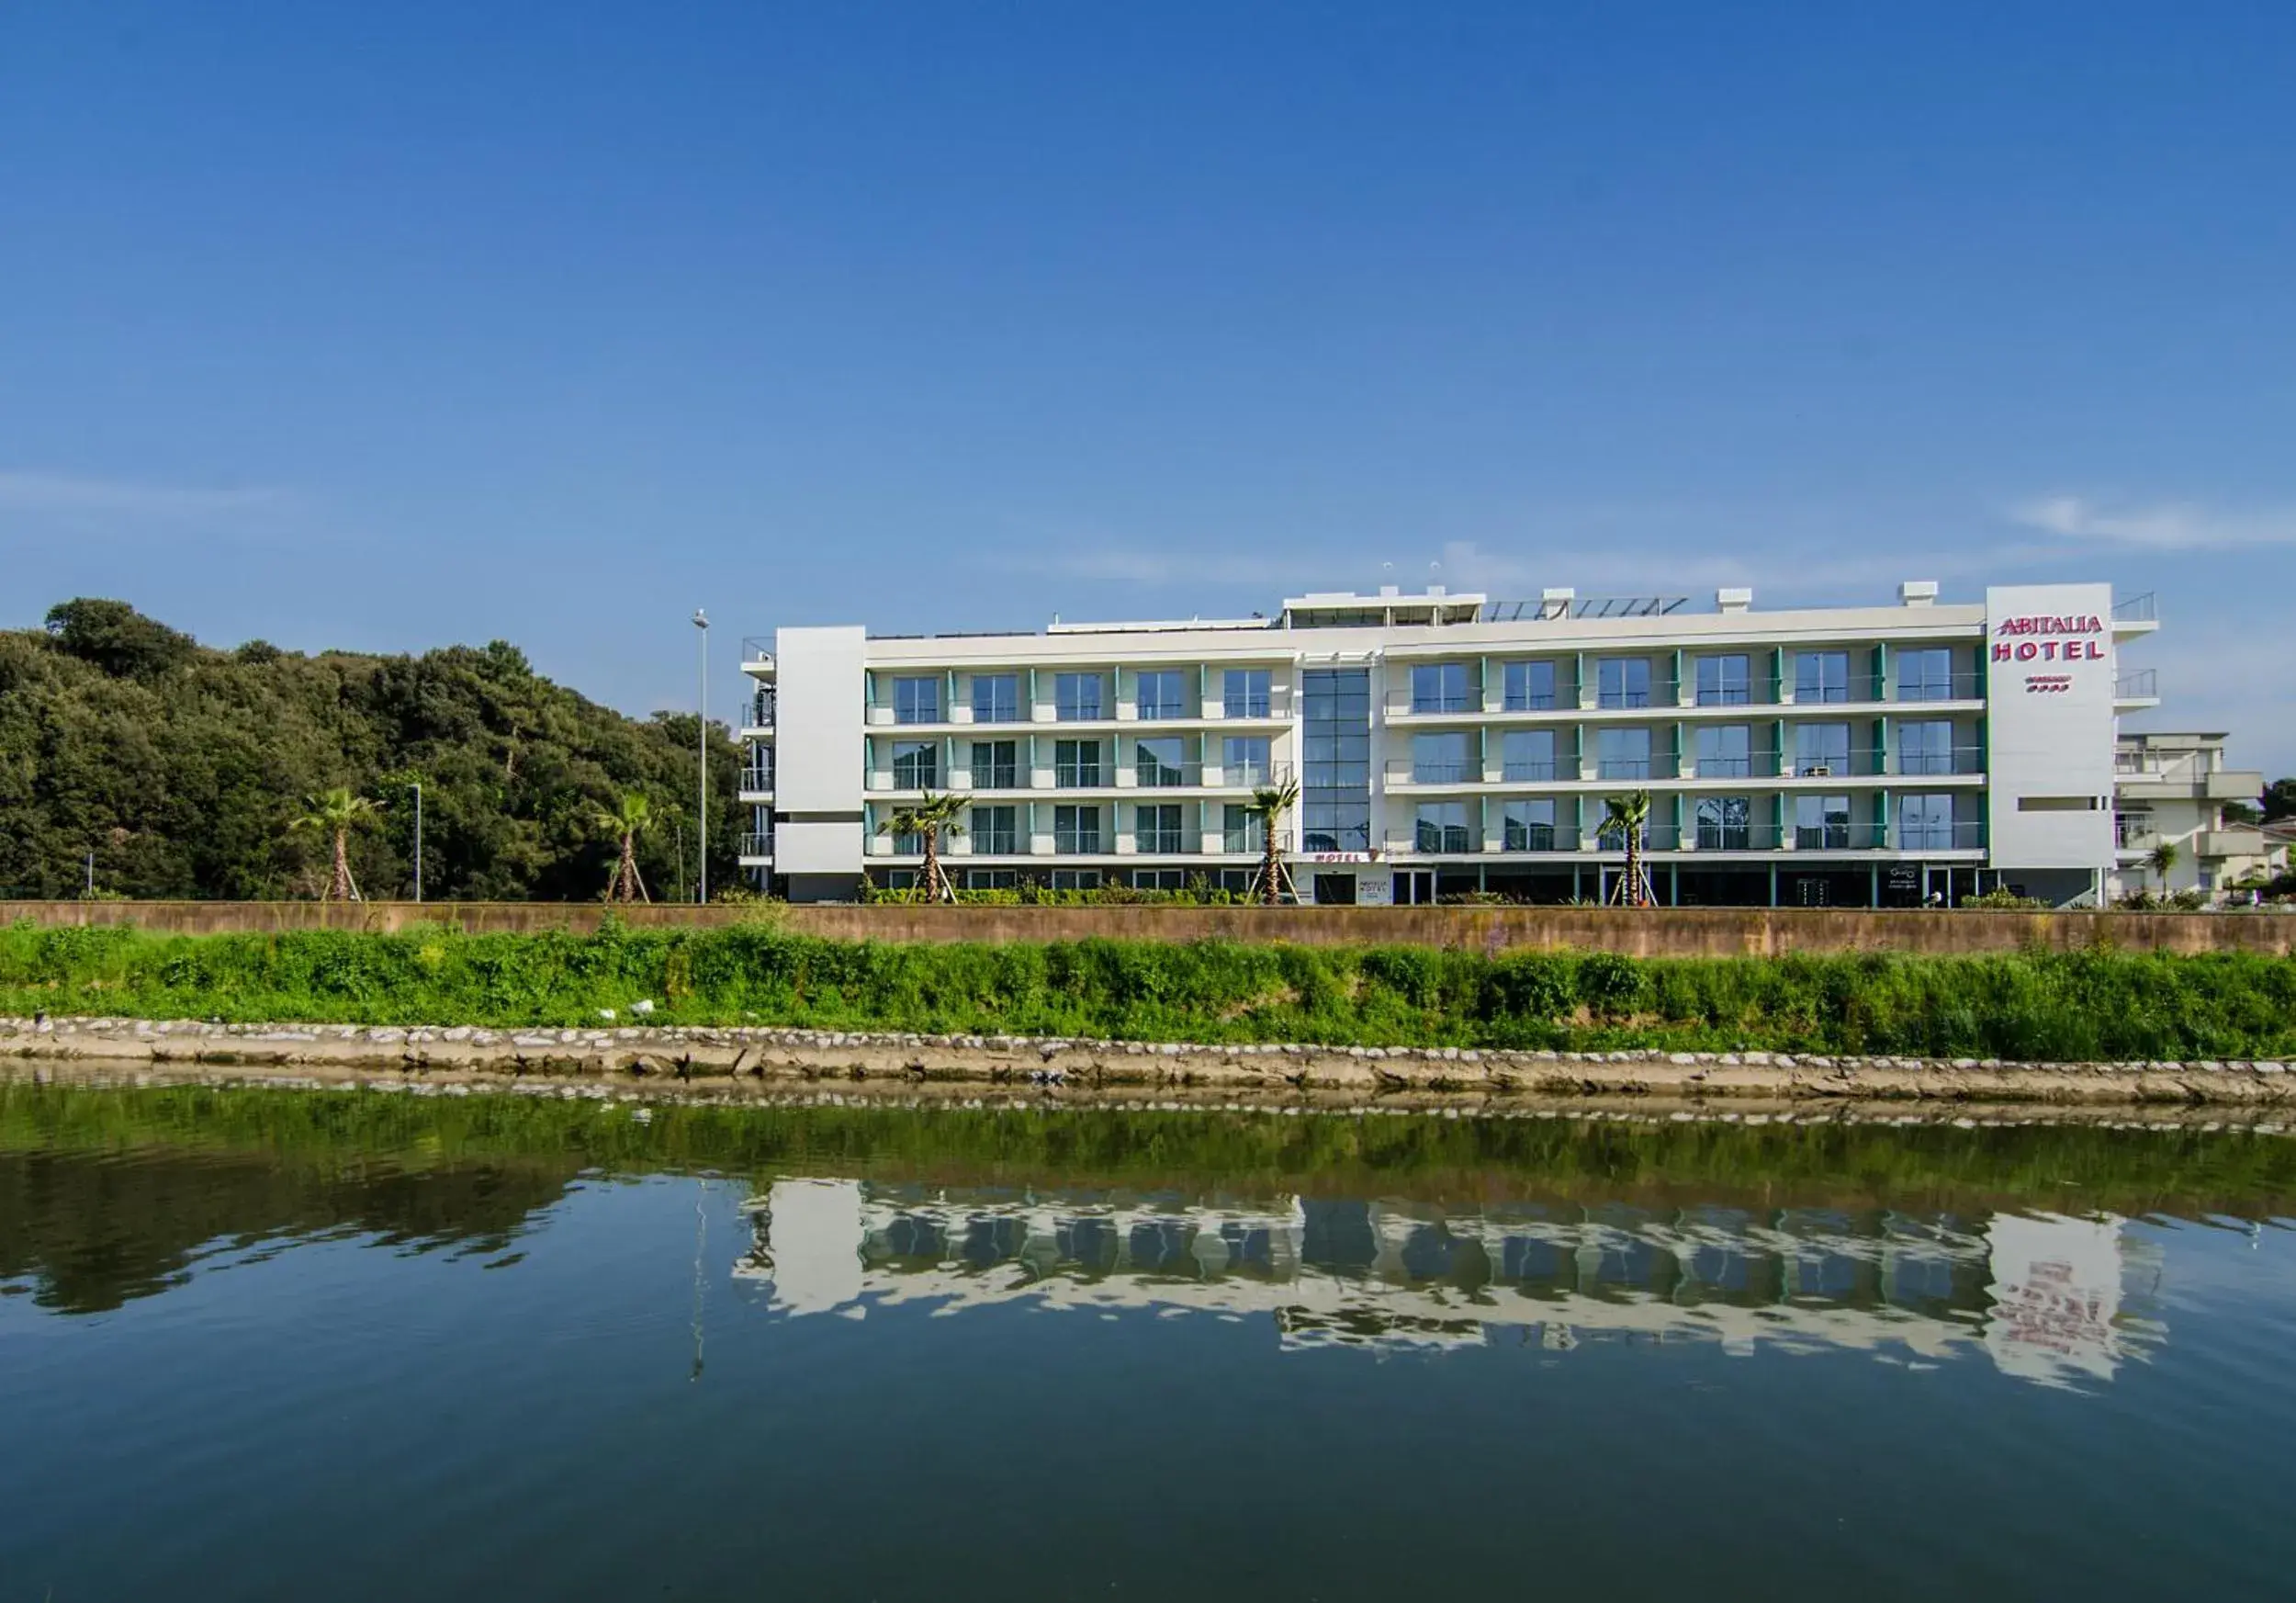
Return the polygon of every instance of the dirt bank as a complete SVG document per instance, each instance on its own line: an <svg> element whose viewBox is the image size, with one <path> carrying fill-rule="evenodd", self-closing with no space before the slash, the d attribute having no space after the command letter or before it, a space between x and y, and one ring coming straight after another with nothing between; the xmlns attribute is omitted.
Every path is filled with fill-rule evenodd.
<svg viewBox="0 0 2296 1603"><path fill-rule="evenodd" d="M2270 1109L2296 1100L2296 1085L2281 1062L2019 1064L1991 1060L1640 1051L1598 1054L1289 1045L1186 1045L1100 1041L673 1027L524 1031L0 1017L0 1056L115 1067L254 1071L247 1078L336 1076L424 1084L709 1090L714 1098L782 1094L809 1087L893 1090L999 1087L1039 1095L1086 1093L1311 1101L1317 1106L1482 1104L1509 1098L1744 1100L1785 1104L1874 1101L2108 1106L2143 1104Z"/></svg>

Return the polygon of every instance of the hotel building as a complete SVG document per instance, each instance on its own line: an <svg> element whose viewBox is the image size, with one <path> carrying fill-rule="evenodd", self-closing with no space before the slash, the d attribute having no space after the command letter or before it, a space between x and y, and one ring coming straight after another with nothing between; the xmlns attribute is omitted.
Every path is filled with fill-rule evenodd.
<svg viewBox="0 0 2296 1603"><path fill-rule="evenodd" d="M920 843L883 832L895 811L930 790L965 796L964 830L943 848L960 886L1248 886L1263 844L1248 804L1255 786L1295 777L1302 789L1279 840L1302 900L1412 904L1473 890L1536 901L1615 898L1625 871L1624 840L1604 831L1604 797L1639 789L1652 797L1644 863L1660 905L1915 906L2005 886L2060 905L2098 898L2132 855L2115 841L2117 717L2157 704L2151 672L2123 672L2119 649L2157 627L2149 595L2116 604L2108 584L1993 587L1981 602L1942 603L1934 583L1907 582L1893 605L1757 612L1750 591L1721 590L1709 612L1668 596L1600 601L1557 589L1523 604L1446 592L1307 594L1250 619L1052 625L1042 631L874 638L857 627L787 628L745 643L744 868L793 900L851 899L863 883L913 884Z"/></svg>

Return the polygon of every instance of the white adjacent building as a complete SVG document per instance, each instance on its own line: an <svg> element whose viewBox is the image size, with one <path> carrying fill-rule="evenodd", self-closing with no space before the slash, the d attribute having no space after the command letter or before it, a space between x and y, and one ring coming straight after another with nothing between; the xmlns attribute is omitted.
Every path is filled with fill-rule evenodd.
<svg viewBox="0 0 2296 1603"><path fill-rule="evenodd" d="M2006 886L2062 904L2097 899L2124 859L2114 834L2117 717L2156 703L2151 673L2122 671L2120 649L2156 628L2149 595L2116 604L2107 584L1993 587L1980 603L1941 603L1934 583L1905 583L1895 605L1757 612L1749 591L1720 591L1710 612L1665 596L1597 601L1556 589L1525 604L1443 592L1307 594L1251 619L1053 625L1041 632L871 638L861 627L793 627L746 643L745 868L793 900L851 899L863 884L913 881L918 844L880 831L897 808L931 790L967 796L966 831L945 846L957 882L977 887L1247 886L1262 845L1246 805L1255 785L1290 775L1303 789L1280 841L1303 899L1413 903L1473 890L1544 902L1612 897L1624 870L1623 841L1604 834L1604 797L1637 789L1653 797L1647 842L1651 894L1663 905L1914 905Z"/></svg>
<svg viewBox="0 0 2296 1603"><path fill-rule="evenodd" d="M2265 785L2262 772L2230 769L2225 762L2226 732L2128 732L2119 736L2115 762L2119 891L2197 892L2209 898L2243 881L2264 878L2287 866L2286 846L2268 837L2251 811L2245 817L2226 818L2227 805L2253 809ZM2170 848L2172 860L2164 876L2150 866L2155 853L2163 844Z"/></svg>

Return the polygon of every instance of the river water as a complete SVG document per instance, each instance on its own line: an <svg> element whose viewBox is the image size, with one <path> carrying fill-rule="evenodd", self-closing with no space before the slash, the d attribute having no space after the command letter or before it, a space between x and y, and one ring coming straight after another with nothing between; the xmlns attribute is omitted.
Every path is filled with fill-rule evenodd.
<svg viewBox="0 0 2296 1603"><path fill-rule="evenodd" d="M741 1112L332 1092L94 1089L0 1084L0 1598L241 1597L1323 1598L2115 1598L2289 1597L2296 1547L2280 1499L2295 1439L2296 1145L2281 1135L2142 1130L1939 1130L1370 1116L814 1108Z"/></svg>

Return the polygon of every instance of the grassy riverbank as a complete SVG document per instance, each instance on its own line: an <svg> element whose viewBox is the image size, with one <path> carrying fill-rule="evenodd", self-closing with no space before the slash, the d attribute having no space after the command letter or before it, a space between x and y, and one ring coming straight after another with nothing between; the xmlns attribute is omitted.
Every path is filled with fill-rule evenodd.
<svg viewBox="0 0 2296 1603"><path fill-rule="evenodd" d="M939 945L829 942L760 924L717 930L635 931L611 926L595 935L467 935L447 931L166 937L123 928L9 928L0 931L0 1011L376 1023L597 1024L603 1010L634 1022L633 1003L651 1001L647 1022L1210 1042L1253 1041L1577 1049L1628 1047L1977 1056L2032 1061L2156 1058L2296 1057L2296 960L2231 954L2187 957L2100 952L1922 959L1885 954L1649 960L1570 952L1500 956L1420 948L1310 948L1217 942Z"/></svg>

